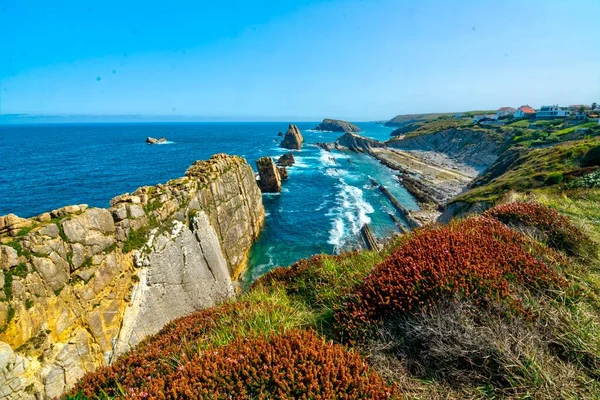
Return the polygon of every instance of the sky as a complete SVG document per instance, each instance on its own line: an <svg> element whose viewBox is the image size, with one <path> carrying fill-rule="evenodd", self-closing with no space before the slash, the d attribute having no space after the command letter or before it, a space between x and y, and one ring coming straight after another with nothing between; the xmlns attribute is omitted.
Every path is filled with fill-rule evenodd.
<svg viewBox="0 0 600 400"><path fill-rule="evenodd" d="M317 120L328 117L357 121L389 119L398 114L494 109L504 106L600 103L600 0L562 1L494 1L312 0L148 1L127 0L79 1L0 0L0 113L41 115L156 116L169 119L188 118L203 120Z"/></svg>

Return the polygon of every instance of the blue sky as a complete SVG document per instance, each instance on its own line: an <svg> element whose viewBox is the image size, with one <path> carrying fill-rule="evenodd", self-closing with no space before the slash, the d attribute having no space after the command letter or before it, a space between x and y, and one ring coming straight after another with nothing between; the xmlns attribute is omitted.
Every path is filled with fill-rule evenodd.
<svg viewBox="0 0 600 400"><path fill-rule="evenodd" d="M0 114L157 115L175 119L182 116L227 120L316 120L327 116L357 121L387 119L401 113L456 111L522 105L600 103L600 1L491 1L311 0L235 1L54 1L1 0L0 7Z"/></svg>

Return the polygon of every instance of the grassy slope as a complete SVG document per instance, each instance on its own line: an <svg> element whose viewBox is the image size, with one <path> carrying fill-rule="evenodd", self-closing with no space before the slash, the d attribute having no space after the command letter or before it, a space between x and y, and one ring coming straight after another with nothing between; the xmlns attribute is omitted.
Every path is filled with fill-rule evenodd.
<svg viewBox="0 0 600 400"><path fill-rule="evenodd" d="M555 185L562 184L563 180L568 179L570 174L577 174L581 169L581 161L584 156L591 148L600 145L600 137L563 143L548 147L530 150L526 148L522 155L512 162L504 172L490 181L476 181L475 185L482 185L472 189L455 199L455 201L462 201L472 203L483 201L494 203L511 191L523 192Z"/></svg>

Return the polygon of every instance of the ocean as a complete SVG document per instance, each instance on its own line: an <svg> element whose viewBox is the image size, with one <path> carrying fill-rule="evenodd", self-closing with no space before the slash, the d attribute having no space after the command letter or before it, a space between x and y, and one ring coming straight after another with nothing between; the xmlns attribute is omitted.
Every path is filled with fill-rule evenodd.
<svg viewBox="0 0 600 400"><path fill-rule="evenodd" d="M108 207L111 198L122 193L131 192L141 186L162 183L181 176L195 160L206 159L216 153L236 154L246 158L255 171L257 159L263 156L278 157L288 151L277 146L278 132L287 130L287 123L114 123L66 124L0 125L0 215L12 213L26 218L67 205L83 203L98 207ZM339 151L327 152L315 146L315 142L333 142L341 133L312 131L315 123L297 123L305 139L302 150L293 152L297 163L288 169L289 175L280 194L263 194L266 213L265 228L251 252L246 280L251 281L277 266L286 266L302 258L321 253L330 254L357 247L361 224L370 223L373 233L380 238L388 236L397 229L387 213L394 210L388 199L371 186L370 177L383 184L409 209L418 209L416 202L397 180L394 172L367 155ZM381 140L388 139L391 129L374 123L359 123L364 135ZM150 146L144 143L147 136L168 138L168 143Z"/></svg>

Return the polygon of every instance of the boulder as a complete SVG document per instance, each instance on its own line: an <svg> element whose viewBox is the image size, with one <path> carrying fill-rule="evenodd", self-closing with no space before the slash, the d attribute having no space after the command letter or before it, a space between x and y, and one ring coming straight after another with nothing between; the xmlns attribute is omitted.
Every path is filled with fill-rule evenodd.
<svg viewBox="0 0 600 400"><path fill-rule="evenodd" d="M162 137L158 139L151 137L147 137L146 139L146 143L149 144L155 144L164 143L167 141L165 137Z"/></svg>
<svg viewBox="0 0 600 400"><path fill-rule="evenodd" d="M95 208L86 210L85 212L62 223L65 235L69 240L71 242L76 242L88 244L90 237L94 231L104 234L109 234L115 232L115 227L113 218L110 212L105 209Z"/></svg>
<svg viewBox="0 0 600 400"><path fill-rule="evenodd" d="M0 248L0 270L7 270L14 266L16 266L18 262L18 253L14 248L7 246L2 245Z"/></svg>
<svg viewBox="0 0 600 400"><path fill-rule="evenodd" d="M360 132L361 130L359 127L351 123L345 121L332 119L324 119L322 123L313 129L315 130L322 131L345 132Z"/></svg>
<svg viewBox="0 0 600 400"><path fill-rule="evenodd" d="M277 164L280 166L284 166L285 167L290 166L296 162L292 153L287 153L283 155L277 160Z"/></svg>
<svg viewBox="0 0 600 400"><path fill-rule="evenodd" d="M9 214L4 216L0 216L0 235L7 234L11 236L16 236L21 229L24 228L29 227L33 224L31 220L25 219L19 217L14 214Z"/></svg>
<svg viewBox="0 0 600 400"><path fill-rule="evenodd" d="M297 126L290 124L286 133L285 134L284 138L280 144L280 147L295 150L300 150L304 140Z"/></svg>
<svg viewBox="0 0 600 400"><path fill-rule="evenodd" d="M261 157L257 162L258 171L259 175L259 179L258 184L262 192L276 193L281 191L281 178L280 173L271 157Z"/></svg>
<svg viewBox="0 0 600 400"><path fill-rule="evenodd" d="M287 180L288 178L288 172L286 168L287 167L277 167L279 173L281 178L281 180Z"/></svg>

